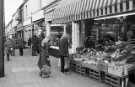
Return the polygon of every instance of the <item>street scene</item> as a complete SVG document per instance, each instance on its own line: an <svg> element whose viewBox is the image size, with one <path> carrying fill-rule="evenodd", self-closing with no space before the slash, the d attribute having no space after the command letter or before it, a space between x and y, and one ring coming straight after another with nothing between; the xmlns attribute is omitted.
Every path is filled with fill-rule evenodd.
<svg viewBox="0 0 135 87"><path fill-rule="evenodd" d="M9 0L0 0L0 50L0 87L135 87L135 9L135 0Z"/></svg>
<svg viewBox="0 0 135 87"><path fill-rule="evenodd" d="M58 59L52 57L51 60L52 64L51 69L51 76L50 78L46 78L44 79L39 76L39 72L40 72L39 68L37 66L38 57L36 56L34 56L34 57L29 54L31 54L31 50L30 49L26 49L25 51L24 49L24 56L19 56L18 51L16 51L16 56L11 57L10 63L5 60L5 77L0 79L0 87L91 87L108 87L105 84L99 83L98 82L87 77L84 77L78 74L72 73L64 74L60 72L60 67L58 67Z"/></svg>

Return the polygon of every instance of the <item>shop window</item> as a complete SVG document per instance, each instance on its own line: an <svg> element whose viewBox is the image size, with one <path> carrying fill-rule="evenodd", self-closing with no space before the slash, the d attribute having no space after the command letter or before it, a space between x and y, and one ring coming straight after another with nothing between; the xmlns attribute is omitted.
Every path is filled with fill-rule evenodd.
<svg viewBox="0 0 135 87"><path fill-rule="evenodd" d="M107 14L107 7L105 7L105 14Z"/></svg>
<svg viewBox="0 0 135 87"><path fill-rule="evenodd" d="M95 17L95 10L93 10L93 17Z"/></svg>
<svg viewBox="0 0 135 87"><path fill-rule="evenodd" d="M117 24L102 24L100 34L100 38L103 40L109 40L116 41L119 33L119 25Z"/></svg>
<svg viewBox="0 0 135 87"><path fill-rule="evenodd" d="M123 3L120 3L120 10L122 13L123 9Z"/></svg>
<svg viewBox="0 0 135 87"><path fill-rule="evenodd" d="M126 1L126 9L129 10L129 1Z"/></svg>
<svg viewBox="0 0 135 87"><path fill-rule="evenodd" d="M99 10L97 8L96 12L97 10L97 16L99 16Z"/></svg>
<svg viewBox="0 0 135 87"><path fill-rule="evenodd" d="M135 39L135 25L133 23L130 27L130 28L127 33L127 38L130 39Z"/></svg>
<svg viewBox="0 0 135 87"><path fill-rule="evenodd" d="M135 0L133 0L133 8L135 8ZM128 1L128 3L129 3L129 2Z"/></svg>
<svg viewBox="0 0 135 87"><path fill-rule="evenodd" d="M115 6L115 12L117 12L117 4L113 5Z"/></svg>
<svg viewBox="0 0 135 87"><path fill-rule="evenodd" d="M110 11L110 15L112 12L112 6L109 6Z"/></svg>

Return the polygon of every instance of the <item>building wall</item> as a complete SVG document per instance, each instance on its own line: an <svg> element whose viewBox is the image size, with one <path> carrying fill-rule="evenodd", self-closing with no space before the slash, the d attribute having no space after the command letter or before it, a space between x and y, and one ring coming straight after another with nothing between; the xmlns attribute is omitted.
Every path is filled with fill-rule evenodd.
<svg viewBox="0 0 135 87"><path fill-rule="evenodd" d="M57 1L55 0L41 0L41 7L44 7L48 5L52 2Z"/></svg>
<svg viewBox="0 0 135 87"><path fill-rule="evenodd" d="M26 3L23 8L24 10L24 21L29 19L33 13L34 13L39 10L41 5L40 6L41 3L40 2L42 1L38 0L30 0L27 2Z"/></svg>

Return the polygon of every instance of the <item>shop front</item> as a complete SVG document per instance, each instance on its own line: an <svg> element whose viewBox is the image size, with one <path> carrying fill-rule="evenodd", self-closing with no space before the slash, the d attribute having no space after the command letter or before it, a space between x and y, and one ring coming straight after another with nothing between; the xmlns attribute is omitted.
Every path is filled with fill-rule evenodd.
<svg viewBox="0 0 135 87"><path fill-rule="evenodd" d="M33 24L34 30L34 35L39 36L43 31L44 33L45 29L44 19L41 19L33 22L34 26Z"/></svg>
<svg viewBox="0 0 135 87"><path fill-rule="evenodd" d="M83 41L77 40L73 43L76 46L73 46L73 49L77 49L75 48L82 46L82 43L85 43L85 38L86 40L89 36L91 38L94 43L92 44L96 44L96 40L98 43L98 40L103 39L103 35L102 34L102 38L101 38L99 34L101 33L99 27L100 29L100 26L104 27L104 25L108 22L106 21L110 22L116 20L113 25L117 24L117 21L120 21L119 24L122 24L121 19L122 16L115 18L115 15L119 15L124 14L131 12L132 13L134 8L134 4L135 2L132 0L85 0L82 2L81 0L77 0L71 1L73 0L65 1L67 0L62 0L53 13L53 19L52 23L56 24L71 23L75 27L72 27L72 31L77 32L74 30L78 30L78 32L81 32L80 36L76 36L72 36L72 39L78 39L75 37L81 37L81 39ZM114 37L116 41L118 36L118 35L116 32L114 36L114 32L109 32L107 33L111 33L113 35L113 39ZM105 21L104 18L104 17L108 17L110 16L114 16L113 19ZM101 23L96 23L95 19L96 20L103 20ZM116 28L120 26L122 25L116 25ZM103 34L103 32L103 31L107 31L105 29L103 30L101 29ZM81 30L86 31L82 33ZM80 43L77 45L75 44L77 43L79 42ZM75 29L73 28L79 28L77 29L73 30ZM104 22L105 22L104 24L102 23ZM114 31L117 32L117 30ZM112 27L114 26L109 26ZM110 24L112 24L111 22ZM72 34L74 35L74 33ZM75 35L77 35L76 33ZM117 38L116 36L117 34ZM83 40L82 38L83 37ZM74 51L75 53L75 50Z"/></svg>
<svg viewBox="0 0 135 87"><path fill-rule="evenodd" d="M31 22L32 22L31 18L30 18L28 19L27 20L23 22L23 29L24 27L23 32L23 38L26 43L26 47L28 44L27 43L30 37L31 39L32 37L33 32L32 34L33 30L33 26Z"/></svg>
<svg viewBox="0 0 135 87"><path fill-rule="evenodd" d="M135 5L135 1L133 0L80 0L62 0L54 11L53 14L53 19L52 23L57 24L69 24L71 25L72 37L72 54L73 59L71 62L71 68L72 70L81 74L86 75L91 78L98 80L115 87L130 87L128 83L135 81L132 79L131 81L131 71L133 76L132 78L135 78L135 74L132 72L135 71L134 64L135 63L134 56L134 24L134 17L135 13L134 11ZM81 48L81 50L79 49L77 48Z"/></svg>
<svg viewBox="0 0 135 87"><path fill-rule="evenodd" d="M35 35L39 36L41 33L41 32L45 31L45 27L44 18L43 10L41 10L37 11L37 12L32 14L32 18L33 26L34 29L33 30L34 35Z"/></svg>

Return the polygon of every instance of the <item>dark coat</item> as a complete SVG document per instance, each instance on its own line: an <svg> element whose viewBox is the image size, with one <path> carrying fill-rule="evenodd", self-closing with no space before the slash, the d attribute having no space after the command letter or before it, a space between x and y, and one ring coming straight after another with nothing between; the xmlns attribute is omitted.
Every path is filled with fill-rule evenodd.
<svg viewBox="0 0 135 87"><path fill-rule="evenodd" d="M19 38L17 42L18 44L18 48L23 48L24 46L24 42L22 38L20 38L20 40Z"/></svg>
<svg viewBox="0 0 135 87"><path fill-rule="evenodd" d="M60 55L63 56L68 56L69 54L68 49L69 45L68 38L66 37L62 37L60 40L59 45L60 51Z"/></svg>
<svg viewBox="0 0 135 87"><path fill-rule="evenodd" d="M37 50L39 45L39 41L37 37L35 35L32 39L32 48L33 50Z"/></svg>
<svg viewBox="0 0 135 87"><path fill-rule="evenodd" d="M43 65L51 66L50 65L50 61L48 60L49 56L48 50L50 46L49 43L48 41L48 43L44 43L44 46L41 47L41 51L38 63L39 68L41 69Z"/></svg>

